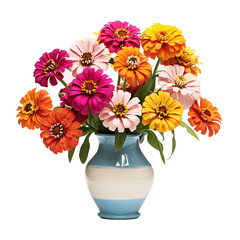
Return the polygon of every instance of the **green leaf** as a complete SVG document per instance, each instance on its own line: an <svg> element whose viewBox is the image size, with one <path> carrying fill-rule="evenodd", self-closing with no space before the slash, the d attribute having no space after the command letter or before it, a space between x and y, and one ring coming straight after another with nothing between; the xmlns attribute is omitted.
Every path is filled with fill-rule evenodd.
<svg viewBox="0 0 240 240"><path fill-rule="evenodd" d="M198 140L200 139L198 137L194 130L185 123L182 121L180 123L180 126L184 127L185 129L186 127L187 132Z"/></svg>
<svg viewBox="0 0 240 240"><path fill-rule="evenodd" d="M140 117L140 122L137 126L136 130L133 132L134 134L141 133L145 130L143 129L149 129L149 126L148 125L144 126L142 123L142 117Z"/></svg>
<svg viewBox="0 0 240 240"><path fill-rule="evenodd" d="M61 108L63 108L61 106L57 106L52 109Z"/></svg>
<svg viewBox="0 0 240 240"><path fill-rule="evenodd" d="M68 150L68 155L69 163L71 163L75 150L75 147L73 147L69 152Z"/></svg>
<svg viewBox="0 0 240 240"><path fill-rule="evenodd" d="M125 141L126 137L126 133L125 131L122 133L117 132L119 131L115 131L115 141L114 146L115 152L118 152L122 147Z"/></svg>
<svg viewBox="0 0 240 240"><path fill-rule="evenodd" d="M170 157L167 159L170 159L174 152L176 148L176 142L175 133L173 129L172 131L171 131L173 136L172 137L172 151Z"/></svg>
<svg viewBox="0 0 240 240"><path fill-rule="evenodd" d="M89 107L88 116L88 120L87 121L90 126L98 131L99 129L99 128L96 121L96 120L95 116L91 111Z"/></svg>
<svg viewBox="0 0 240 240"><path fill-rule="evenodd" d="M150 130L144 130L144 132L146 132L148 134L147 139L149 144L154 148L159 151L161 158L164 164L165 162L165 158L163 152L163 146L162 144L158 139L154 132Z"/></svg>
<svg viewBox="0 0 240 240"><path fill-rule="evenodd" d="M86 162L88 155L90 147L89 138L93 132L93 131L89 133L88 133L82 145L81 146L79 153L79 157L81 162L84 164Z"/></svg>
<svg viewBox="0 0 240 240"><path fill-rule="evenodd" d="M92 127L96 130L99 131L97 130L102 130L104 131L105 129L102 123L102 122L99 117L99 114L93 114L90 109L89 107L88 116L89 117L87 121L91 127Z"/></svg>
<svg viewBox="0 0 240 240"><path fill-rule="evenodd" d="M156 75L151 75L150 79L151 77L151 82L152 84L150 88L150 91L153 92L155 88L156 82Z"/></svg>
<svg viewBox="0 0 240 240"><path fill-rule="evenodd" d="M96 130L95 129L91 127L81 126L80 131L81 129L83 133L82 136L84 136L91 132L96 132Z"/></svg>
<svg viewBox="0 0 240 240"><path fill-rule="evenodd" d="M162 137L162 141L166 140L165 139L164 134L164 132L160 132L160 133Z"/></svg>
<svg viewBox="0 0 240 240"><path fill-rule="evenodd" d="M150 77L146 83L135 93L133 97L137 97L139 98L141 103L143 102L146 96L150 94L154 90L155 84L155 77Z"/></svg>
<svg viewBox="0 0 240 240"><path fill-rule="evenodd" d="M85 122L81 124L81 127L85 127L88 126L86 122Z"/></svg>

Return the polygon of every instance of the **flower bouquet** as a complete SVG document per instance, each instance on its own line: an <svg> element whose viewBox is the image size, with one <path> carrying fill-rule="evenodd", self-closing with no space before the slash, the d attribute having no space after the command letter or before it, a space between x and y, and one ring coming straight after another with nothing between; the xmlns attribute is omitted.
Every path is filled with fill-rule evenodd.
<svg viewBox="0 0 240 240"><path fill-rule="evenodd" d="M220 128L221 118L217 108L213 106L211 102L200 96L200 84L196 76L202 72L198 66L200 64L194 50L186 46L186 41L181 32L177 27L156 23L142 33L139 28L126 22L114 21L104 25L95 38L85 38L74 43L67 51L58 49L43 54L36 63L34 73L35 82L43 87L54 86L61 82L65 87L59 91L60 105L53 108L51 99L47 91L32 89L23 97L17 110L18 123L24 128L33 129L40 128L40 136L43 140L44 145L56 154L68 150L68 158L71 162L80 137L85 137L80 148L79 156L82 163L86 162L90 146L89 138L94 132L99 138L100 145L104 143L108 147L104 149L106 155L111 155L111 159L104 166L108 166L109 162L114 162L112 172L119 168L135 169L140 166L149 167L149 163L143 163L134 167L130 167L131 152L128 158L123 158L126 154L126 144L132 141L130 136L137 136L136 147L146 138L149 144L159 151L161 159L165 163L165 158L163 150L164 133L168 131L172 132L172 153L174 152L176 144L174 129L179 126L186 128L187 132L198 140L196 132L200 131L204 136L207 132L209 137L217 134ZM102 209L110 202L98 203L99 199L113 199L112 197L94 197L95 202L101 206L104 218L133 218L138 216L133 214L119 212L119 208L115 209L116 213L108 215ZM111 68L119 74L115 82L104 72ZM64 80L64 70L72 72L72 81L67 84ZM188 111L190 126L182 121L183 110ZM94 196L95 187L90 186L90 191ZM143 198L132 197L131 199L145 199L145 194ZM121 196L114 198L118 200L125 198ZM108 173L104 172L101 178L98 182ZM89 173L88 178L92 180L90 175L94 173ZM102 163L105 162L102 155ZM96 166L97 163L89 165ZM139 155L137 158L144 158Z"/></svg>

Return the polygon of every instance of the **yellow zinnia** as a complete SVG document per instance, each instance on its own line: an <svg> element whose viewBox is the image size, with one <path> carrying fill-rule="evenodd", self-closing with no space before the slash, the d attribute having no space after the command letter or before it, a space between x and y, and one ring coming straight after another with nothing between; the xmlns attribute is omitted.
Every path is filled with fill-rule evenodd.
<svg viewBox="0 0 240 240"><path fill-rule="evenodd" d="M160 132L166 132L166 131L175 129L176 127L180 125L180 121L182 120L183 108L181 104L177 100L172 98L168 92L164 92L160 91L157 93L153 93L146 97L142 107L142 121L143 125L147 125L150 124L149 127L151 129L155 129Z"/></svg>
<svg viewBox="0 0 240 240"><path fill-rule="evenodd" d="M178 57L171 58L165 61L161 61L161 64L166 66L168 65L172 65L177 64L185 67L185 73L191 73L195 75L195 76L199 75L197 74L202 72L201 71L196 65L202 63L198 61L199 56L195 55L195 50L192 49L188 47L187 46L183 52L183 54Z"/></svg>
<svg viewBox="0 0 240 240"><path fill-rule="evenodd" d="M182 55L183 51L185 48L185 40L183 36L181 35L182 33L183 32L176 27L175 26L163 25L159 23L157 23L146 29L141 37L142 46L144 50L144 54L148 57L154 59L157 57L163 59L161 60L166 60L173 57Z"/></svg>

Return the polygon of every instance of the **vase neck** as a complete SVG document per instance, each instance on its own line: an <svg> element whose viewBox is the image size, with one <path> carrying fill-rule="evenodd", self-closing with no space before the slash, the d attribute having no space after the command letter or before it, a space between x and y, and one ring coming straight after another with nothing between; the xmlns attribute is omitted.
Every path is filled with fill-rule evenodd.
<svg viewBox="0 0 240 240"><path fill-rule="evenodd" d="M99 147L96 153L92 159L87 165L98 167L108 167L127 168L131 169L136 168L150 166L150 164L145 157L141 151L139 141L141 134L137 134L127 135L126 139L121 149L117 153L114 148L115 138L115 134L103 134L97 133L96 135L99 141Z"/></svg>
<svg viewBox="0 0 240 240"><path fill-rule="evenodd" d="M96 134L100 145L108 145L114 147L115 141L115 135L113 134ZM139 138L141 134L134 134L130 135L127 135L123 146L121 147L128 147L134 145L138 145L139 143Z"/></svg>

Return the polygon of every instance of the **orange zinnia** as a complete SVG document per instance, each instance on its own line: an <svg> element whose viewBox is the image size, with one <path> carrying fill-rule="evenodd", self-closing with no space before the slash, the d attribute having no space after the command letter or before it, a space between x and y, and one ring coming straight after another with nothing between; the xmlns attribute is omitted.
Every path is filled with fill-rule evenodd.
<svg viewBox="0 0 240 240"><path fill-rule="evenodd" d="M201 130L201 134L205 135L207 131L207 129L209 130L209 134L208 135L210 138L214 134L212 133L217 134L220 128L221 118L221 117L218 111L217 107L213 107L212 103L207 100L208 99L200 98L200 107L197 102L191 107L188 114L190 117L188 120L190 124L197 131Z"/></svg>
<svg viewBox="0 0 240 240"><path fill-rule="evenodd" d="M82 136L82 131L78 129L82 126L78 121L74 121L75 117L73 111L67 108L56 108L50 112L50 115L46 118L41 127L41 132L40 136L43 138L43 142L48 149L48 146L50 150L56 154L59 152L68 151L77 146L79 141L77 137Z"/></svg>
<svg viewBox="0 0 240 240"><path fill-rule="evenodd" d="M126 79L127 83L134 87L141 85L142 85L149 80L148 79L152 70L151 66L148 62L148 58L146 57L141 53L140 52L139 48L127 47L123 47L117 54L117 55L114 59L114 70L119 72L119 74L123 80L124 76Z"/></svg>
<svg viewBox="0 0 240 240"><path fill-rule="evenodd" d="M191 49L188 47L187 46L183 52L183 54L178 57L171 58L165 61L161 61L161 64L166 66L168 65L172 65L177 64L185 67L185 73L190 73L195 75L195 76L199 75L197 74L202 72L201 71L196 65L200 63L202 64L203 63L199 62L198 61L199 56L195 55L195 50Z"/></svg>
<svg viewBox="0 0 240 240"><path fill-rule="evenodd" d="M23 127L21 128L27 127L28 129L32 129L39 128L41 125L44 118L48 116L52 107L52 101L47 91L43 90L36 92L36 88L32 89L33 90L28 91L26 95L19 101L21 102L19 103L23 104L16 109L20 112L16 116L19 117L18 123Z"/></svg>
<svg viewBox="0 0 240 240"><path fill-rule="evenodd" d="M175 26L163 25L159 23L155 24L150 27L152 28L148 28L144 31L142 37L141 35L142 46L144 50L144 54L148 57L154 59L157 57L163 59L161 60L166 60L173 57L182 55L183 51L185 48L185 40L183 36L181 35L182 33L183 32L176 27Z"/></svg>

